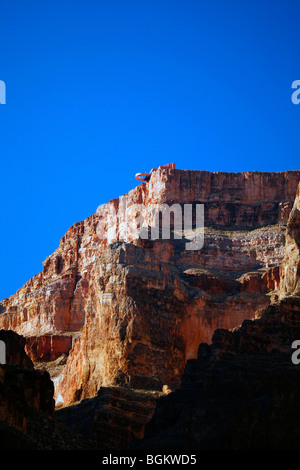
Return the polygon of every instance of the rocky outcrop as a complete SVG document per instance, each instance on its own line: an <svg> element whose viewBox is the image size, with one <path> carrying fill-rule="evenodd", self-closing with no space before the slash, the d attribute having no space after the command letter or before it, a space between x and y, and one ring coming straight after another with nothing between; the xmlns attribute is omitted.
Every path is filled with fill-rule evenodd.
<svg viewBox="0 0 300 470"><path fill-rule="evenodd" d="M96 397L84 400L78 404L62 408L56 411L56 420L62 423L72 430L86 439L93 441L99 450L122 450L126 449L132 440L142 438L144 434L144 428L151 418L154 412L157 395L143 391L136 391L119 387L101 387Z"/></svg>
<svg viewBox="0 0 300 470"><path fill-rule="evenodd" d="M186 360L197 357L198 344L203 341L210 342L215 328L231 328L239 326L245 318L253 318L256 311L270 303L269 290L278 289L279 278L276 268L284 258L285 224L294 199L300 172L266 173L216 173L168 169L160 169L152 173L149 183L142 184L122 198L110 201L84 221L74 224L62 238L59 247L43 264L43 271L32 278L14 295L0 303L0 328L11 329L27 338L26 350L38 368L49 370L55 385L56 404L66 404L96 395L101 386L118 385L161 390L164 385L174 388L179 387ZM152 204L202 204L205 210L205 243L201 250L186 250L186 240L174 238L174 231L170 240L146 240L139 237L134 229L138 218L135 208L138 203L145 206L145 220L147 224ZM125 222L121 216L125 202L127 207Z"/></svg>
<svg viewBox="0 0 300 470"><path fill-rule="evenodd" d="M212 345L201 344L199 348L198 359L189 360L184 373L181 387L173 393L158 400L155 413L146 430L144 439L139 442L132 443L132 448L170 451L178 449L182 451L213 449L221 450L254 449L299 449L300 433L297 418L300 408L300 368L291 361L293 350L291 346L294 340L300 338L300 297L283 300L279 305L269 306L260 319L245 322L237 331L217 330L214 335Z"/></svg>
<svg viewBox="0 0 300 470"><path fill-rule="evenodd" d="M33 361L37 362L40 361L44 361L48 362L56 360L63 355L66 354L70 351L72 344L72 335L52 335L48 334L50 335L32 336L28 337L25 348L27 353L29 354Z"/></svg>
<svg viewBox="0 0 300 470"><path fill-rule="evenodd" d="M24 350L26 339L12 331L0 330L0 340L6 345L6 364L0 364L0 446L1 450L93 450L97 448L96 443L82 437L54 419L54 387L48 373L35 370L32 362Z"/></svg>
<svg viewBox="0 0 300 470"><path fill-rule="evenodd" d="M0 330L0 341L6 346L4 347L5 353L5 363L1 365L8 365L15 364L13 365L21 366L27 369L33 369L33 363L32 361L25 352L26 340L25 338L17 334L13 331Z"/></svg>
<svg viewBox="0 0 300 470"><path fill-rule="evenodd" d="M197 359L188 360L180 388L173 393L158 400L156 410L146 429L144 439L130 444L132 449L175 451L180 447L181 451L212 449L222 450L251 449L277 450L299 449L300 431L298 424L298 415L300 411L300 369L297 362L291 360L295 350L294 341L300 339L300 304L299 271L294 268L300 265L298 221L299 188L296 200L287 225L287 245L286 256L282 265L283 276L281 282L283 293L279 292L281 299L269 306L254 319L244 321L241 327L231 330L217 329L213 335L212 344L200 343ZM292 293L286 295L286 285L289 285Z"/></svg>
<svg viewBox="0 0 300 470"><path fill-rule="evenodd" d="M26 340L12 331L8 331L0 330L0 340L3 341L6 347L6 364L0 364L0 420L4 421L26 433L28 417L33 409L52 417L54 412L54 401L53 397L54 389L53 384L47 372L42 373L34 370L33 364L29 357L25 353L24 348Z"/></svg>
<svg viewBox="0 0 300 470"><path fill-rule="evenodd" d="M196 269L183 271L172 264L159 261L149 250L139 246L120 242L108 247L95 264L90 275L90 289L86 307L86 320L81 336L75 341L64 370L58 378L54 378L57 402L62 398L64 403L69 403L95 395L100 386L119 385L137 388L162 390L163 385L168 385L172 388L179 386L184 368L187 359L197 356L199 341L210 341L216 326L231 327L240 325L244 319L255 315L256 310L265 306L270 302L267 296L242 289L242 283L227 276Z"/></svg>
<svg viewBox="0 0 300 470"><path fill-rule="evenodd" d="M285 295L288 293L292 294L300 290L300 185L299 185L295 201L289 217L287 228L286 246L285 257L281 267L281 278L280 289L281 295Z"/></svg>

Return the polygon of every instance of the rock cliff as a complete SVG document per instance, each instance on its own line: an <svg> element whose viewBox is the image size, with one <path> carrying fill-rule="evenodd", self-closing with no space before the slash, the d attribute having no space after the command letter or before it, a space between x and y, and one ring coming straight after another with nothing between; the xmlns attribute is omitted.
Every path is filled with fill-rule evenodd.
<svg viewBox="0 0 300 470"><path fill-rule="evenodd" d="M133 439L143 438L145 426L149 421L154 413L157 396L150 392L138 391L117 387L101 387L96 397L84 400L75 405L64 407L56 411L56 420L67 426L83 438L93 441L99 450L125 450Z"/></svg>
<svg viewBox="0 0 300 470"><path fill-rule="evenodd" d="M48 416L53 417L54 413L54 401L53 397L54 389L53 385L47 372L43 373L34 370L33 363L25 352L24 347L26 342L25 338L21 337L13 331L8 331L0 330L0 339L6 347L6 364L0 364L0 419L25 432L27 431L27 422L28 416L33 408L44 413Z"/></svg>
<svg viewBox="0 0 300 470"><path fill-rule="evenodd" d="M215 328L232 328L255 316L257 310L266 307L273 298L268 292L278 289L280 278L279 266L285 255L285 226L295 198L300 172L290 171L279 173L216 173L170 169L159 169L152 174L149 182L141 184L122 198L113 200L102 206L84 221L74 224L62 238L58 248L43 264L43 270L29 281L14 295L0 303L0 328L13 330L27 338L26 350L37 368L49 371L55 385L55 396L57 405L73 403L84 398L96 396L101 387L115 385L161 390L164 384L174 389L180 385L186 361L197 357L198 343L211 341ZM205 240L203 248L198 250L186 250L186 239L175 239L175 230L171 230L171 239L147 240L137 236L138 215L135 209L138 204L146 208L145 219L148 225L151 207L156 204L193 204L204 204ZM126 202L126 221L121 217Z"/></svg>
<svg viewBox="0 0 300 470"><path fill-rule="evenodd" d="M286 253L281 268L282 276L280 284L279 299L258 314L256 319L244 321L241 327L232 330L216 329L211 345L204 343L200 344L197 359L188 360L183 377L181 387L171 394L158 400L156 410L146 429L144 439L131 444L131 449L174 450L229 449L285 449L299 449L300 431L298 420L300 409L300 367L296 361L292 361L292 355L296 352L293 343L300 338L299 223L300 183L296 199L287 224Z"/></svg>
<svg viewBox="0 0 300 470"><path fill-rule="evenodd" d="M280 287L281 296L284 296L288 294L292 294L300 291L300 185L299 185L296 198L291 212L289 218L287 227L286 246L284 261L281 266Z"/></svg>
<svg viewBox="0 0 300 470"><path fill-rule="evenodd" d="M0 330L0 340L5 346L5 364L0 364L0 450L93 450L97 448L96 443L85 439L54 419L54 388L53 383L50 379L48 372L41 372L34 369L32 361L25 352L26 339L12 331Z"/></svg>

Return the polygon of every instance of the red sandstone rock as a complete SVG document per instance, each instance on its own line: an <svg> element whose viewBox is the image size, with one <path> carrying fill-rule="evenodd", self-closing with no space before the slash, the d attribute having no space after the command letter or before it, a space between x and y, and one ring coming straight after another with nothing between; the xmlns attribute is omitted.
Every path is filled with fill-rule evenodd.
<svg viewBox="0 0 300 470"><path fill-rule="evenodd" d="M27 338L25 349L28 355L34 362L41 361L54 361L64 354L68 354L71 348L72 344L72 335L53 335L31 336Z"/></svg>
<svg viewBox="0 0 300 470"><path fill-rule="evenodd" d="M210 345L203 343L199 345L198 358L188 361L183 376L181 387L168 396L158 400L154 415L146 427L144 439L131 443L130 448L135 450L162 451L166 452L208 450L299 450L300 430L298 423L300 408L300 366L292 360L294 349L293 342L300 338L300 279L299 264L300 260L299 243L299 185L296 199L287 224L286 255L281 267L283 274L281 281L281 299L260 312L256 319L243 321L242 326L231 331L224 329L216 329ZM266 275L267 280L278 275L277 271ZM252 285L252 277L244 276ZM286 288L291 291L287 296Z"/></svg>
<svg viewBox="0 0 300 470"><path fill-rule="evenodd" d="M120 384L161 389L162 385L179 386L186 359L196 357L198 345L201 341L210 342L215 328L232 328L240 325L245 318L253 318L257 309L268 305L269 299L264 293L273 281L264 272L270 265L278 265L284 257L284 225L295 194L300 172L266 173L215 173L169 169L153 171L149 183L140 185L125 196L130 209L136 204L145 204L148 211L154 203L204 203L206 232L203 250L186 251L184 240L140 240L117 219L115 229L111 227L109 215L120 208L123 199L112 200L84 221L74 224L62 238L59 247L43 264L43 271L31 279L13 296L0 302L0 328L11 329L27 337L27 350L34 361L53 361L63 353L70 353L65 368L59 375L53 374L58 402L69 403L75 400L95 395L102 385ZM135 226L134 210L129 217L129 227ZM71 351L69 333L77 333L78 337L73 341Z"/></svg>
<svg viewBox="0 0 300 470"><path fill-rule="evenodd" d="M279 289L280 281L280 266L278 265L271 268L270 268L263 274L262 279L263 285L267 287L265 288L269 291L276 291Z"/></svg>
<svg viewBox="0 0 300 470"><path fill-rule="evenodd" d="M27 341L13 331L8 331L0 330L0 340L4 342L6 346L6 365L0 364L0 421L4 421L14 427L26 432L27 428L27 420L33 409L46 415L52 417L54 412L54 402L53 398L54 388L48 373L41 373L33 369L33 364L23 349Z"/></svg>
<svg viewBox="0 0 300 470"><path fill-rule="evenodd" d="M281 270L281 277L280 288L281 294L294 293L298 292L300 289L300 184L299 184L295 201L289 217L287 228L286 250L284 262L282 263Z"/></svg>

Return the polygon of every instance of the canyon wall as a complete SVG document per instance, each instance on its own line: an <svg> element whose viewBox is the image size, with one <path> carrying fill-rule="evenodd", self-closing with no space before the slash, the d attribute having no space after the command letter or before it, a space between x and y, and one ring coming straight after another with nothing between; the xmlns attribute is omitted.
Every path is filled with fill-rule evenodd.
<svg viewBox="0 0 300 470"><path fill-rule="evenodd" d="M0 302L0 328L13 330L27 338L26 350L37 368L49 370L55 385L56 405L68 404L96 395L101 386L123 385L135 388L161 389L165 384L174 389L179 386L187 359L196 358L199 342L211 342L215 328L231 328L239 326L246 319L253 318L258 310L267 306L272 299L270 292L277 290L280 280L279 266L285 255L285 225L295 197L300 172L294 171L278 173L216 173L170 169L159 169L152 174L149 183L143 183L121 198L110 201L85 220L74 224L62 238L58 248L43 264L43 269L12 296ZM133 228L137 226L139 218L135 206L142 203L146 209L146 224L153 204L204 204L205 222L205 236L203 249L186 251L186 239L154 240L141 239ZM125 201L127 206L126 223L119 216Z"/></svg>
<svg viewBox="0 0 300 470"><path fill-rule="evenodd" d="M38 371L34 369L32 361L25 352L26 339L12 331L0 330L0 341L5 344L5 363L0 363L0 450L93 450L97 449L97 443L82 437L54 419L54 386L47 371ZM137 438L139 434L134 434Z"/></svg>
<svg viewBox="0 0 300 470"><path fill-rule="evenodd" d="M291 212L289 218L287 227L286 246L284 261L281 266L280 287L281 296L283 295L292 294L300 290L300 184L298 187L296 198Z"/></svg>
<svg viewBox="0 0 300 470"><path fill-rule="evenodd" d="M198 357L188 361L183 376L181 387L169 395L158 400L155 412L146 429L144 438L131 443L130 449L174 451L204 450L245 450L249 449L278 450L299 449L300 430L298 420L300 409L300 369L298 364L299 354L292 343L300 338L300 278L299 265L300 183L296 199L287 224L286 255L280 268L282 273L278 300L270 305L253 320L245 320L241 327L234 330L216 329L211 344L199 344Z"/></svg>
<svg viewBox="0 0 300 470"><path fill-rule="evenodd" d="M83 438L93 441L98 449L110 451L115 450L125 450L132 440L143 438L145 426L149 421L154 413L157 396L152 393L137 391L122 387L101 387L96 396L76 404L58 409L55 414L56 421L61 423L69 428Z"/></svg>
<svg viewBox="0 0 300 470"><path fill-rule="evenodd" d="M53 400L54 389L53 384L47 372L44 373L34 370L33 363L24 350L26 340L13 331L8 331L0 330L0 339L5 345L6 355L6 364L0 364L0 421L4 421L11 426L25 433L27 432L29 416L35 411L43 413L49 417L53 417L54 413L54 398Z"/></svg>

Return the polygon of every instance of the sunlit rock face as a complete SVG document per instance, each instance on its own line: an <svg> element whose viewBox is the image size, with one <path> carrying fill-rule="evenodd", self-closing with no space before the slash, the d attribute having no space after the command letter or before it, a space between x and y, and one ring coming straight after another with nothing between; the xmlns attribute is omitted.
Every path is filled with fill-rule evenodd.
<svg viewBox="0 0 300 470"><path fill-rule="evenodd" d="M286 253L282 265L267 276L266 281L282 272L277 301L267 306L252 320L245 320L241 326L233 330L217 329L213 336L211 344L203 343L199 345L197 358L188 361L183 376L181 386L167 397L160 398L157 403L155 412L145 429L144 438L131 443L131 449L151 449L167 451L209 450L244 450L248 449L277 450L299 450L300 434L298 419L300 408L300 370L299 361L300 317L300 294L299 209L300 183L294 205L288 220L286 238ZM248 275L243 275L247 282L256 290L256 282L252 282Z"/></svg>
<svg viewBox="0 0 300 470"><path fill-rule="evenodd" d="M56 404L65 404L96 395L100 387L121 384L137 388L161 389L165 385L172 388L179 387L186 360L196 358L199 342L210 342L216 328L231 328L239 326L244 320L253 318L258 310L267 306L275 295L280 283L279 266L285 256L285 226L295 198L300 172L290 171L279 173L216 173L171 169L160 169L152 173L150 182L141 184L123 197L110 201L85 220L74 224L62 238L56 251L44 261L42 272L36 275L12 296L0 303L0 328L13 330L27 338L26 351L38 368L46 368L54 381ZM149 225L152 206L162 204L179 204L183 210L185 204L204 204L205 237L203 247L198 250L187 250L185 238L149 240L141 238L136 229L140 220L138 208L143 207L144 222Z"/></svg>
<svg viewBox="0 0 300 470"><path fill-rule="evenodd" d="M300 288L300 184L299 184L294 204L288 220L286 240L286 244L285 257L281 267L281 273L280 292L282 296L299 292Z"/></svg>

